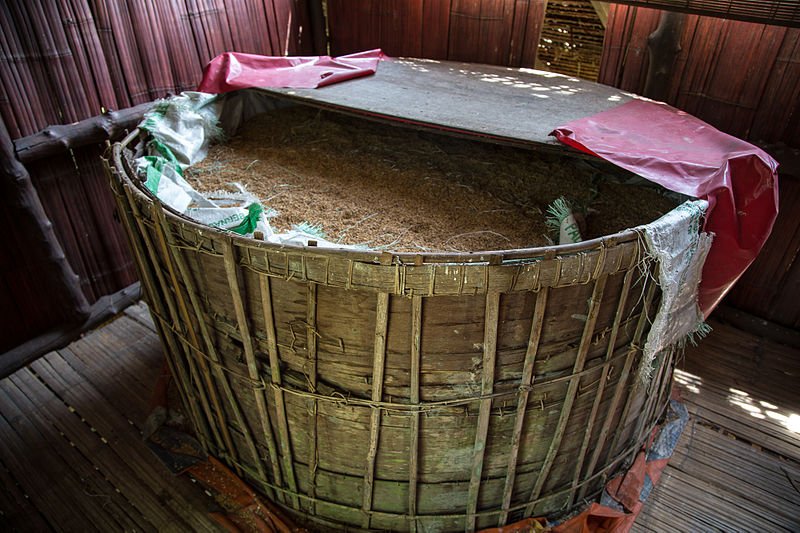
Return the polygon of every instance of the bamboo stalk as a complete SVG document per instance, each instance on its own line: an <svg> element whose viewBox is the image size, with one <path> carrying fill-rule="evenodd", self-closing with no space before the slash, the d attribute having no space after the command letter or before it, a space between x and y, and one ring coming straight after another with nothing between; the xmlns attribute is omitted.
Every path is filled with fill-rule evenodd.
<svg viewBox="0 0 800 533"><path fill-rule="evenodd" d="M268 346L272 384L278 386L273 388L279 435L281 443L281 454L284 465L284 471L291 494L291 500L293 509L299 509L299 501L297 497L297 487L293 456L290 441L284 394L281 388L282 382L280 363L275 330L273 309L270 282L270 278L265 275L259 275L259 285Z"/></svg>
<svg viewBox="0 0 800 533"><path fill-rule="evenodd" d="M110 69L99 38L98 26L92 12L91 6L86 2L79 0L68 0L75 11L75 16L79 23L81 38L76 47L83 45L87 53L87 61L90 68L84 74L86 80L94 79L101 105L106 109L120 109L125 107L118 102L114 91L113 81L109 73Z"/></svg>
<svg viewBox="0 0 800 533"><path fill-rule="evenodd" d="M485 456L492 402L492 398L484 398L480 404L473 455L467 505L467 513L465 525L465 531L474 531L476 518L481 478ZM497 352L497 341L500 292L489 292L486 296L484 326L482 379L481 390L481 396L491 395L494 389L495 367Z"/></svg>
<svg viewBox="0 0 800 533"><path fill-rule="evenodd" d="M422 296L412 296L412 303L410 381L410 389L409 400L412 405L420 405L421 340L422 320ZM409 524L411 532L417 530L417 492L419 461L420 415L419 411L414 411L411 416L410 442L408 504Z"/></svg>
<svg viewBox="0 0 800 533"><path fill-rule="evenodd" d="M580 377L574 376L570 380L561 413L547 454L529 499L530 503L525 510L525 516L532 516L534 509L533 501L537 500L540 495L558 453L565 430L569 420L580 382ZM588 310L586 323L573 367L572 375L582 371L591 341L607 279L607 275L602 275L595 283Z"/></svg>
<svg viewBox="0 0 800 533"><path fill-rule="evenodd" d="M317 308L317 283L307 282L306 315L307 334L306 339L307 357L309 366L306 370L307 378L312 392L317 392L317 334L316 330ZM309 474L309 495L311 499L311 514L316 514L316 505L314 499L316 495L316 476L319 458L318 433L318 403L316 399L308 400L310 414L309 441L309 458L308 462Z"/></svg>
<svg viewBox="0 0 800 533"><path fill-rule="evenodd" d="M116 172L109 164L108 160L104 159L104 168L111 184L118 210L124 221L123 225L136 260L137 269L144 289L144 295L150 307L155 309L158 316L166 316L163 302L158 296L156 281L153 272L153 265L147 260L141 235L133 230L136 226L130 207L130 197L122 190L125 188ZM184 407L188 411L201 443L206 450L213 449L209 446L208 437L210 432L206 420L201 416L196 403L189 398L184 385L189 383L185 370L171 354L178 354L177 342L171 331L164 327L159 321L155 321L157 329L162 340L167 346L168 350L164 357L170 369L171 374L179 381L178 391Z"/></svg>
<svg viewBox="0 0 800 533"><path fill-rule="evenodd" d="M10 133L10 137L17 137L35 132L43 124L48 122L47 106L40 102L36 84L33 80L30 70L30 64L16 61L7 61L0 71L0 77L7 101L2 107L10 112L3 115L5 125ZM22 50L24 46L19 42L21 25L16 22L7 10L3 9L0 12L0 50L9 55ZM22 102L26 100L26 105L11 107L10 102ZM53 117L57 114L53 113L49 117Z"/></svg>
<svg viewBox="0 0 800 533"><path fill-rule="evenodd" d="M643 340L644 330L650 319L650 314L657 287L656 282L651 282L646 295L642 310L642 315L636 329L631 345L631 349L635 351L642 351L644 347L639 344ZM617 448L624 428L629 417L634 400L638 397L639 391L642 385L642 381L639 377L635 375L634 380L629 392L611 444L610 453ZM642 360L639 364L643 364Z"/></svg>
<svg viewBox="0 0 800 533"><path fill-rule="evenodd" d="M147 39L138 39L135 44L138 48L144 60L141 64L145 72L148 87L153 97L160 97L165 92L174 90L174 81L172 77L172 70L169 57L169 52L165 43L162 31L153 31L153 29L161 27L160 21L154 12L155 2L128 3L129 25L135 36L149 34Z"/></svg>
<svg viewBox="0 0 800 533"><path fill-rule="evenodd" d="M673 345L668 368L667 369L667 374L664 381L663 381L659 391L659 397L657 403L659 405L664 405L670 401L671 394L672 390L673 376L674 369L677 363L678 357L679 359L680 349Z"/></svg>
<svg viewBox="0 0 800 533"><path fill-rule="evenodd" d="M636 436L636 442L642 441L645 437L644 433L647 429L647 422L651 421L661 407L661 399L665 391L669 389L669 382L666 377L669 376L675 351L675 347L669 347L665 349L664 358L658 370L657 374L654 378L647 396L646 406L643 410L644 416L637 417L637 425L634 433ZM663 386L666 382L667 386Z"/></svg>
<svg viewBox="0 0 800 533"><path fill-rule="evenodd" d="M390 298L388 293L381 292L377 294L375 331L374 342L374 355L372 379L372 391L371 398L374 403L382 400L385 365L386 345L386 337L388 321L388 314ZM370 529L375 470L375 464L378 448L382 412L380 408L374 406L371 411L369 444L364 479L362 510L364 514L362 522L362 528Z"/></svg>
<svg viewBox="0 0 800 533"><path fill-rule="evenodd" d="M239 276L234 255L233 245L230 239L223 241L223 254L226 273L236 316L240 335L242 340L248 374L252 382L260 382L261 380L256 360L253 342L241 293ZM274 482L277 486L282 487L283 482L274 439L268 413L266 399L266 390L253 386L253 392L256 403L256 409L267 444ZM284 502L283 492L277 492L276 495L279 501ZM262 465L256 452L255 457L258 466ZM250 440L249 432L245 426L244 430Z"/></svg>
<svg viewBox="0 0 800 533"><path fill-rule="evenodd" d="M129 187L124 187L128 203L132 210L132 214L139 234L142 238L144 243L143 248L147 251L160 288L163 299L167 304L168 316L174 327L178 327L180 322L173 298L169 296L169 286L160 267L161 262L157 255L151 238L143 222L142 215ZM178 336L176 344L183 349L172 352L176 357L183 351L183 358L186 362L191 380L184 376L186 387L192 382L196 383L195 390L207 420L207 426L214 439L217 454L225 449L225 444L217 427L214 423L214 414L199 376L200 372L196 367L195 360L190 348L186 346L185 341ZM153 302L163 300L155 296ZM159 319L158 324L165 326ZM156 315L166 317L166 314Z"/></svg>
<svg viewBox="0 0 800 533"><path fill-rule="evenodd" d="M534 383L535 375L535 363L541 337L549 292L549 288L545 287L538 292L531 324L531 328L524 362L519 394L517 403L515 423L513 431L506 478L503 494L502 511L498 518L498 528L506 524L514 487L518 459L525 416L530 392Z"/></svg>
<svg viewBox="0 0 800 533"><path fill-rule="evenodd" d="M177 275L167 242L166 231L162 226L165 221L161 205L152 205L156 220L154 226L163 257L163 261L166 265L171 284L163 285L165 294L173 293L179 314L172 317L176 325L182 322L189 335L187 346L189 360L196 360L203 376L217 419L221 436L225 446L224 453L233 457L237 457L237 450L234 445L225 418L225 413L219 400L218 394L205 359L202 354L198 357L193 352L199 349L199 342L190 317L187 306L180 289ZM148 247L155 253L155 248L151 242ZM193 296L194 291L190 289L189 293ZM202 386L198 390L203 391Z"/></svg>
<svg viewBox="0 0 800 533"><path fill-rule="evenodd" d="M632 283L634 270L628 270L624 277L622 289L610 335L609 342L595 397L587 424L583 441L576 462L573 476L572 489L569 499L568 508L572 505L589 445L595 422L604 393L610 367L610 362L613 357L617 337Z"/></svg>
<svg viewBox="0 0 800 533"><path fill-rule="evenodd" d="M197 294L191 274L168 226L163 210L158 206L153 206L158 221L155 225L166 261L168 269L173 277L173 281L178 302L182 304L183 313L194 345L197 346L197 338L177 281L172 266L173 261L177 266L185 285L203 339L208 352L207 356L214 363L212 367L214 375L228 401L236 421L245 439L245 443L251 455L259 475L266 481L267 477L251 431L232 390L227 377L220 368L221 362L203 316L203 310L197 298ZM230 439L230 434L220 405L216 396L217 392L210 380L208 386L212 394L212 398L217 404L220 415L220 422L223 438ZM202 355L197 360L206 368L205 359ZM231 452L235 458L238 454L238 450L231 446ZM223 240L223 248L228 243Z"/></svg>
<svg viewBox="0 0 800 533"><path fill-rule="evenodd" d="M645 310L649 308L650 302L654 295L656 288L654 282L647 290L645 297L643 310L638 320L632 341L615 388L610 405L606 412L606 417L601 428L591 456L586 468L586 479L592 478L610 430L618 405L628 381L635 357L639 349L638 344L647 321L647 314ZM588 485L583 485L578 493L578 500L583 499L588 489Z"/></svg>
<svg viewBox="0 0 800 533"><path fill-rule="evenodd" d="M108 72L117 102L119 107L126 107L147 101L150 98L130 98L134 95L129 92L129 87L134 93L133 86L142 85L144 78L130 80L130 85L126 83L126 69L123 60L130 62L130 57L138 57L138 50L131 50L129 54L120 54L117 48L118 43L123 48L127 42L124 34L125 26L117 27L115 18L118 8L116 3L99 2L92 6L98 32L98 37L102 53L106 59L108 66Z"/></svg>
<svg viewBox="0 0 800 533"><path fill-rule="evenodd" d="M171 3L157 2L156 7L162 27L171 29L164 33L170 59L170 64L174 70L173 81L176 92L196 89L203 66L197 54L185 2Z"/></svg>
<svg viewBox="0 0 800 533"><path fill-rule="evenodd" d="M70 122L92 115L88 102L92 97L84 93L84 87L77 73L73 54L69 50L63 24L50 24L50 21L60 20L60 16L54 2L30 2L18 6L24 11L19 14L26 19L30 25L30 34L37 42L42 63L45 67L50 84L44 84L39 87L57 87L58 91L52 91L48 94L58 106L60 119Z"/></svg>

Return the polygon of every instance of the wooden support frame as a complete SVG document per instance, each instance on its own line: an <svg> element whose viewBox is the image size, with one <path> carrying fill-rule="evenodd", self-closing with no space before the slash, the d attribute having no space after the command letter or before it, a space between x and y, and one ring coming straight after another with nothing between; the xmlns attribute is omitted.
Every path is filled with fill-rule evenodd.
<svg viewBox="0 0 800 533"><path fill-rule="evenodd" d="M78 277L68 261L24 164L67 152L87 145L120 138L139 123L153 103L145 103L124 110L113 111L72 124L51 126L35 134L12 141L4 122L0 119L0 171L3 175L1 191L7 208L14 212L13 216L30 235L28 245L44 264L48 264L46 283L51 291L50 304L58 306L64 318L62 323L0 355L0 377L6 376L52 350L65 346L86 332L117 314L140 298L142 286L137 282L112 294L102 297L90 305L82 291Z"/></svg>
<svg viewBox="0 0 800 533"><path fill-rule="evenodd" d="M0 188L5 208L10 212L10 216L16 223L16 231L22 233L25 240L27 249L36 262L44 266L44 279L37 280L50 291L50 305L55 306L63 317L65 326L73 326L86 321L90 314L90 306L80 287L79 279L68 261L26 168L15 155L14 146L4 122L0 119L0 172L2 176ZM20 352L17 357L25 359Z"/></svg>

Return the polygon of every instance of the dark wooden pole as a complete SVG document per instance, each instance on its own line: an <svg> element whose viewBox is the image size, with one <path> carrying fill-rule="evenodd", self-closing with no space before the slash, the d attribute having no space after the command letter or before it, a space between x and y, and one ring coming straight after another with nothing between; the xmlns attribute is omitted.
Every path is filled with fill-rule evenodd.
<svg viewBox="0 0 800 533"><path fill-rule="evenodd" d="M138 301L141 297L141 282L136 282L122 289L114 294L103 296L92 305L85 319L72 325L60 325L4 353L0 353L0 378L7 376L51 351L59 349L67 345L79 337L82 333L101 325L121 312L128 306Z"/></svg>
<svg viewBox="0 0 800 533"><path fill-rule="evenodd" d="M648 46L649 62L643 95L655 100L666 101L669 95L670 84L673 72L674 63L681 49L680 43L686 15L682 13L663 11L660 18L658 26L654 32L648 36Z"/></svg>
<svg viewBox="0 0 800 533"><path fill-rule="evenodd" d="M314 53L318 55L328 55L327 26L323 6L323 0L308 0L308 5Z"/></svg>
<svg viewBox="0 0 800 533"><path fill-rule="evenodd" d="M35 134L12 141L2 120L0 120L0 168L2 175L3 208L8 210L13 220L17 222L13 230L22 233L33 262L45 266L46 279L39 280L47 289L49 299L41 305L56 306L64 321L48 331L0 355L0 379L50 351L65 346L86 331L109 319L140 297L140 286L138 282L112 295L104 296L90 307L80 287L79 279L70 266L23 163L63 154L70 150L116 138L136 127L153 103L145 103L122 111L113 111L72 124L51 126Z"/></svg>
<svg viewBox="0 0 800 533"><path fill-rule="evenodd" d="M91 144L102 142L108 139L115 139L120 137L137 126L142 119L143 115L153 104L149 102L118 111L112 111L71 124L50 126L35 134L14 141L16 156L20 162L26 163L55 155L60 155L72 149Z"/></svg>
<svg viewBox="0 0 800 533"><path fill-rule="evenodd" d="M49 290L49 305L55 305L71 323L80 323L88 317L90 310L88 302L80 287L79 279L68 262L50 221L45 212L37 192L33 185L27 170L15 156L14 146L4 122L0 119L0 191L4 208L8 210L11 219L16 221L14 230L24 235L25 242L33 259L44 267L43 272L47 279L40 280Z"/></svg>

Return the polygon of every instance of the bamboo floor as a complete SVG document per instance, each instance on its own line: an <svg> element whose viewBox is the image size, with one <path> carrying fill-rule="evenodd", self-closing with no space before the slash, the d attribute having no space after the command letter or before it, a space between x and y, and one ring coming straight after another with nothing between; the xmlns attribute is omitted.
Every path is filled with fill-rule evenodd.
<svg viewBox="0 0 800 533"><path fill-rule="evenodd" d="M0 527L6 531L218 531L207 514L216 505L188 476L173 477L141 441L141 429L149 411L150 394L161 367L161 347L144 304L129 307L121 316L66 348L51 353L0 382ZM718 322L711 322L716 330L698 347L689 351L677 374L680 392L692 416L674 455L634 527L634 531L800 531L800 434L787 429L800 424L800 349L781 345Z"/></svg>

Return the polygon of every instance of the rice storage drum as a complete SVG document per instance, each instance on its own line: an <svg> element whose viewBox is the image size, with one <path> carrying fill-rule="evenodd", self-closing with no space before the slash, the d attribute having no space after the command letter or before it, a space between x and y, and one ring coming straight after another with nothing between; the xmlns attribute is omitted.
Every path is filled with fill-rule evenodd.
<svg viewBox="0 0 800 533"><path fill-rule="evenodd" d="M219 221L205 224L158 200L167 171L153 158L143 172L138 163L152 145L152 129L145 127L114 146L110 166L122 221L127 229L149 303L187 414L203 446L268 497L318 528L417 530L471 530L513 522L524 516L555 516L596 498L608 478L623 467L642 446L668 401L674 353L662 353L642 379L642 347L661 296L640 232L628 228L650 221L677 204L672 198L601 176L604 172L575 158L537 155L529 150L313 110L265 93L243 91L216 100L229 141L213 146L203 161L184 161L182 180L191 185L187 211L204 208L196 203L246 193L261 200L230 232ZM562 195L572 200L576 222L587 240L563 245L544 226L548 205Z"/></svg>

